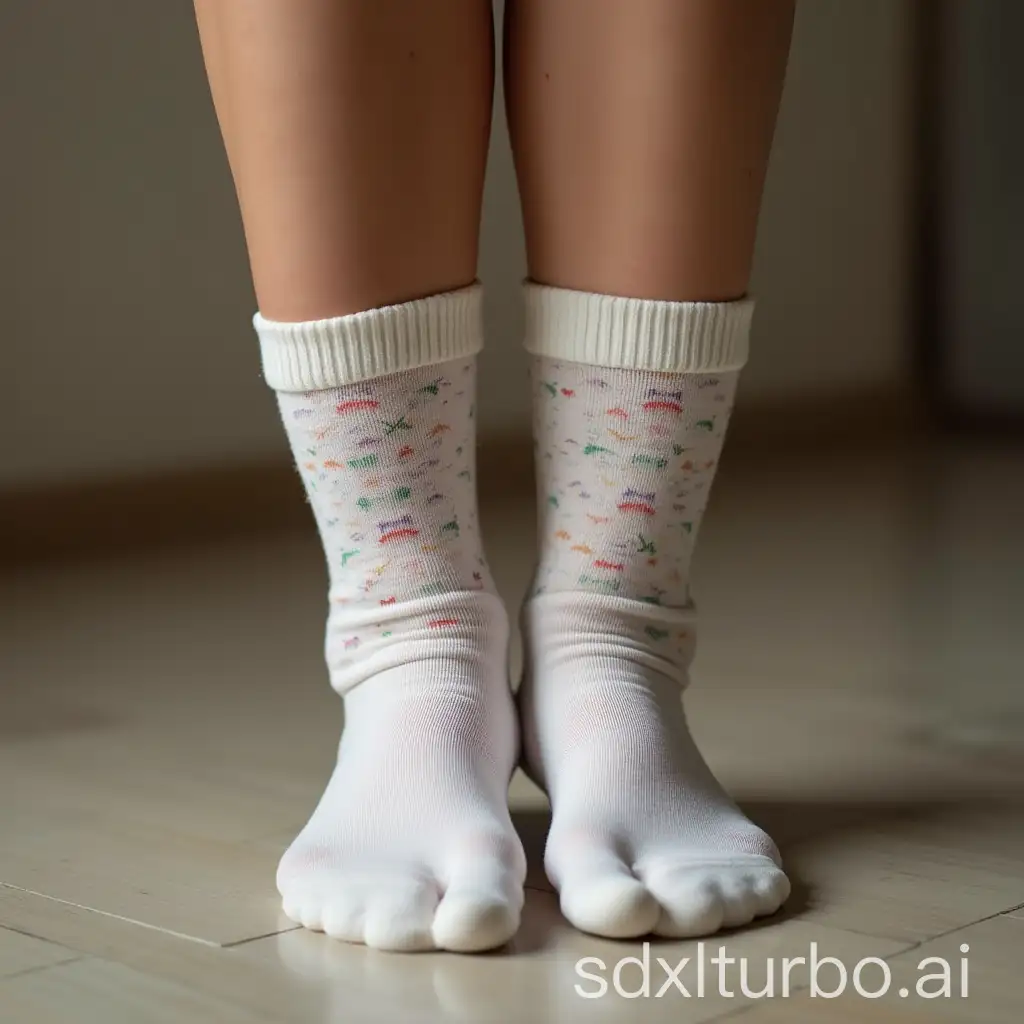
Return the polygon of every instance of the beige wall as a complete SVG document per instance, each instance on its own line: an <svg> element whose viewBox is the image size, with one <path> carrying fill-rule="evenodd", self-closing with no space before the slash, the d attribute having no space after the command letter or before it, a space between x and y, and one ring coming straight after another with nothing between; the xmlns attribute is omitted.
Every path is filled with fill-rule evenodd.
<svg viewBox="0 0 1024 1024"><path fill-rule="evenodd" d="M5 155L0 164L0 274L6 297L0 356L0 486L257 458L284 451L273 403L263 389L248 321L253 309L238 218L206 91L189 5L106 0L85 4L44 0L12 0L0 15L0 124ZM901 382L907 373L909 4L901 0L804 0L799 13L793 57L768 187L755 279L760 301L753 356L742 390L747 403ZM489 348L484 359L481 403L483 426L490 431L519 430L528 422L516 290L525 262L508 144L498 117L486 199L482 275L488 285Z"/></svg>

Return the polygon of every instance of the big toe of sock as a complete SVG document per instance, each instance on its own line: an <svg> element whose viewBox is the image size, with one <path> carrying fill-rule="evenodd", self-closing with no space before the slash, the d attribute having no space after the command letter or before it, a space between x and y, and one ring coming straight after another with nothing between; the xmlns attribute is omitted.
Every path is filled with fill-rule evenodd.
<svg viewBox="0 0 1024 1024"><path fill-rule="evenodd" d="M459 952L474 952L494 948L507 942L518 929L524 898L525 858L517 838L484 836L462 842L447 867L445 890L433 921L432 936L438 948Z"/></svg>
<svg viewBox="0 0 1024 1024"><path fill-rule="evenodd" d="M446 891L433 922L432 937L437 948L455 952L477 952L495 948L507 942L518 929L523 900L490 888L460 884Z"/></svg>
<svg viewBox="0 0 1024 1024"><path fill-rule="evenodd" d="M583 932L620 939L642 936L651 932L660 912L657 902L647 889L627 871L598 871L576 874L561 886L560 901L562 912L568 921Z"/></svg>
<svg viewBox="0 0 1024 1024"><path fill-rule="evenodd" d="M641 865L640 874L647 889L657 901L661 911L652 929L656 935L673 938L693 938L710 935L722 928L738 927L747 924L755 918L771 914L778 910L790 893L790 883L785 874L770 857L758 855L734 855L720 859L666 858Z"/></svg>
<svg viewBox="0 0 1024 1024"><path fill-rule="evenodd" d="M548 872L559 891L561 911L568 921L582 931L611 938L631 938L650 933L658 920L661 909L656 899L635 875L617 850L613 837L592 835L586 832L565 831L550 837L545 860Z"/></svg>

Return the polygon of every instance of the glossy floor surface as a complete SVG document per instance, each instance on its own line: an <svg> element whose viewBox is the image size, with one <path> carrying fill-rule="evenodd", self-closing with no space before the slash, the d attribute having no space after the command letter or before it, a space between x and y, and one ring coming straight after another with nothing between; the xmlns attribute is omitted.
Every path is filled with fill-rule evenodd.
<svg viewBox="0 0 1024 1024"><path fill-rule="evenodd" d="M653 1020L1009 1022L1024 1011L1024 456L1020 448L939 444L898 449L871 444L854 451L726 460L698 552L696 588L704 625L688 709L711 763L754 818L777 837L795 883L786 911L753 929L706 943L659 943L648 948L648 996L639 964L623 964L642 944L579 936L565 925L539 864L546 819L543 798L521 777L513 781L512 801L532 862L524 924L512 946L487 956L381 954L298 930L280 914L272 877L279 854L304 821L328 775L342 718L320 661L324 577L313 532L27 570L0 580L0 1018L5 1024L280 1021L284 1022ZM531 497L523 494L488 503L484 524L502 592L515 603L526 586L533 540ZM889 993L869 1004L852 986L834 1000L811 995L809 967L796 965L783 999L782 957L810 957L812 945L852 974L861 960L860 987L872 993L889 977ZM928 956L948 960L950 997L926 1001L916 990L942 990ZM837 965L818 969L818 987L829 992L840 983ZM763 989L771 977L775 999L743 996ZM721 945L738 962L711 964Z"/></svg>

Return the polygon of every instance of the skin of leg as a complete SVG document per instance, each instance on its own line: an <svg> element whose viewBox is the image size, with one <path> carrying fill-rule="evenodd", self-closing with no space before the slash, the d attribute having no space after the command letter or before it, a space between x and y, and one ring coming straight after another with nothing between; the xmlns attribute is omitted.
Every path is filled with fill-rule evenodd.
<svg viewBox="0 0 1024 1024"><path fill-rule="evenodd" d="M794 14L794 0L509 0L506 10L505 50L506 102L524 216L531 279L552 286L637 298L679 301L723 301L743 296L749 281L759 207L785 71Z"/></svg>
<svg viewBox="0 0 1024 1024"><path fill-rule="evenodd" d="M492 13L487 0L448 0L443 4L417 4L402 0L252 0L243 3L196 0L197 19L212 93L239 200L259 307L268 320L298 321L343 315L462 287L475 279L483 182L491 116L494 68Z"/></svg>
<svg viewBox="0 0 1024 1024"><path fill-rule="evenodd" d="M524 214L531 279L542 284L585 292L676 302L722 302L742 297L748 288L759 207L785 69L794 11L793 0L509 0L505 36L506 102ZM624 663L588 705L588 685L606 669L594 664L572 676L564 658L560 679L534 678L519 697L527 745L539 735L530 768L553 764L557 776L546 779L554 816L544 861L567 917L581 929L617 938L650 932L676 937L702 936L776 910L790 890L771 839L745 819L711 775L688 733L675 685L656 673L645 678ZM605 736L584 750L586 736Z"/></svg>

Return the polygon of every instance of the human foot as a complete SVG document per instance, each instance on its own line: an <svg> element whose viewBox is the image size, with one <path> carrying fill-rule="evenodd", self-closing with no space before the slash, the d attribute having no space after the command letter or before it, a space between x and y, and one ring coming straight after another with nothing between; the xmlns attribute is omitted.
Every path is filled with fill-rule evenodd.
<svg viewBox="0 0 1024 1024"><path fill-rule="evenodd" d="M634 628L640 621L612 598L568 605L562 595L534 599L528 611L527 635L543 630L545 648L537 653L519 695L527 770L550 796L553 818L545 852L545 870L559 894L564 915L581 930L617 939L650 933L676 938L704 936L777 911L791 890L773 841L743 815L718 784L692 740L683 712L679 684L644 662L643 645ZM668 617L661 617L658 628L670 628Z"/></svg>
<svg viewBox="0 0 1024 1024"><path fill-rule="evenodd" d="M514 755L514 713L504 678L491 679L491 693L483 692L477 675L452 663L444 683L426 686L411 676L385 672L361 685L346 698L346 721L337 766L313 816L281 860L276 877L286 915L298 923L340 939L383 949L477 951L501 945L517 931L522 904L525 858L507 811L507 787Z"/></svg>

